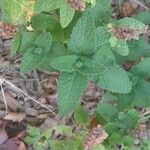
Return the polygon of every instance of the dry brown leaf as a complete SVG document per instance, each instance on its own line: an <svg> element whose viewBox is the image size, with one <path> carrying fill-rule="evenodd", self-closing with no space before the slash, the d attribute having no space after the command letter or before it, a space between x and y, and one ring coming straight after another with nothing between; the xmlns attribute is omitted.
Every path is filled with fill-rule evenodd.
<svg viewBox="0 0 150 150"><path fill-rule="evenodd" d="M107 139L108 135L105 131L101 126L100 124L98 125L96 126L98 127L94 127L90 132L88 136L85 141L84 145L87 150L92 150L92 148L99 144L103 143L104 140Z"/></svg>
<svg viewBox="0 0 150 150"><path fill-rule="evenodd" d="M3 120L0 120L0 145L6 141L8 137L6 132L5 129L5 124Z"/></svg>
<svg viewBox="0 0 150 150"><path fill-rule="evenodd" d="M5 143L0 146L0 150L27 150L25 144L19 140L18 139L10 138L12 139L8 139Z"/></svg>
<svg viewBox="0 0 150 150"><path fill-rule="evenodd" d="M18 27L13 25L0 22L0 38L1 36L3 40L9 39L13 38L16 34L17 28Z"/></svg>
<svg viewBox="0 0 150 150"><path fill-rule="evenodd" d="M22 109L22 107L21 103L17 101L14 97L7 92L5 92L5 97L7 102L8 108L9 108L14 111L17 111L18 109ZM0 99L0 102L3 102L2 96Z"/></svg>
<svg viewBox="0 0 150 150"><path fill-rule="evenodd" d="M4 118L4 120L10 120L14 122L21 122L24 118L25 120L26 114L22 113L9 112L8 115L7 114Z"/></svg>
<svg viewBox="0 0 150 150"><path fill-rule="evenodd" d="M126 1L122 3L121 9L121 13L123 17L128 17L135 16L137 14L135 9L133 7L131 3L127 1Z"/></svg>
<svg viewBox="0 0 150 150"><path fill-rule="evenodd" d="M86 3L85 5L85 0L68 0L68 2L72 8L78 11L85 11Z"/></svg>

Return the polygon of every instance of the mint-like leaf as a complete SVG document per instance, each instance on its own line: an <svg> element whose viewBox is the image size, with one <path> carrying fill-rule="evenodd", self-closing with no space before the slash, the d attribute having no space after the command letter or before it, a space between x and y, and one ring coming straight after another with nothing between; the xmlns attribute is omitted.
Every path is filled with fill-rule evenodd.
<svg viewBox="0 0 150 150"><path fill-rule="evenodd" d="M43 0L45 1L41 0L36 0L35 3L35 12L38 13L45 11L47 12L57 9L61 6L62 0Z"/></svg>
<svg viewBox="0 0 150 150"><path fill-rule="evenodd" d="M81 75L76 72L74 72L69 74L67 73L62 73L60 76L58 84L58 101L59 113L63 116L65 116L69 114L76 106L80 100L84 90L85 90L88 80L87 78Z"/></svg>
<svg viewBox="0 0 150 150"><path fill-rule="evenodd" d="M49 51L51 47L52 43L52 37L50 33L45 32L45 33L40 34L35 40L35 42L34 42L36 46L37 46L44 49L45 51Z"/></svg>
<svg viewBox="0 0 150 150"><path fill-rule="evenodd" d="M78 58L78 56L74 55L68 55L66 56L59 57L57 58L52 60L51 65L53 68L61 72L69 72L70 73L76 70L75 65L76 62Z"/></svg>
<svg viewBox="0 0 150 150"><path fill-rule="evenodd" d="M140 76L140 77L144 79L148 79L150 76L150 58L146 58L142 60L138 63L139 64L134 65L132 69L131 68L131 72L135 74Z"/></svg>
<svg viewBox="0 0 150 150"><path fill-rule="evenodd" d="M67 25L68 27L68 23L69 25L72 20L75 13L75 10L72 8L71 7L66 1L64 1L61 6L60 9L60 19L61 25L64 29Z"/></svg>
<svg viewBox="0 0 150 150"><path fill-rule="evenodd" d="M14 24L21 24L25 23L26 19L26 14L27 16L26 12L28 7L28 0L10 0L12 1L8 0L1 0L0 4L1 4L2 15L2 19L6 22Z"/></svg>
<svg viewBox="0 0 150 150"><path fill-rule="evenodd" d="M127 56L129 53L129 49L126 41L125 40L117 39L115 46L112 48L112 50L122 56Z"/></svg>
<svg viewBox="0 0 150 150"><path fill-rule="evenodd" d="M80 18L77 23L72 32L70 40L68 44L69 51L70 49L71 51L80 55L83 54L90 54L88 53L93 52L95 46L94 45L95 35L94 28L95 30L94 24L91 20L89 16L88 17L84 16Z"/></svg>
<svg viewBox="0 0 150 150"><path fill-rule="evenodd" d="M118 66L110 66L112 67L108 67L103 73L104 74L99 75L98 78L98 85L103 88L109 91L116 93L123 93L123 94L131 92L132 86L130 81L125 71Z"/></svg>
<svg viewBox="0 0 150 150"><path fill-rule="evenodd" d="M96 109L98 113L105 121L110 122L114 121L118 115L119 111L116 107L111 105L112 104L104 103L100 103L97 105L97 109Z"/></svg>

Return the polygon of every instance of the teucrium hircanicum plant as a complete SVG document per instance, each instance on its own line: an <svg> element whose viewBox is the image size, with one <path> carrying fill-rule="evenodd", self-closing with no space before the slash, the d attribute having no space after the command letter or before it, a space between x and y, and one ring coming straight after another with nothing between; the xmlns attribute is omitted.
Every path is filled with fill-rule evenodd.
<svg viewBox="0 0 150 150"><path fill-rule="evenodd" d="M150 101L150 96L147 91L150 89L150 84L146 81L150 76L150 67L149 55L150 57L149 45L142 36L139 39L139 35L145 32L146 28L144 21L140 22L140 16L136 18L125 18L118 20L111 19L111 13L110 0L97 0L95 5L95 0L88 0L88 4L85 12L79 12L74 10L67 2L67 0L36 0L34 7L34 15L28 23L26 23L26 6L29 0L14 0L7 6L8 0L0 0L4 20L17 24L23 24L27 26L30 26L34 29L31 31L27 31L24 25L20 27L17 34L12 43L12 47L11 52L13 56L17 52L24 54L23 55L20 72L26 73L35 69L39 69L50 72L53 71L58 71L60 75L58 83L58 103L59 111L62 116L66 116L78 106L83 94L90 80L94 80L95 84L108 91L119 96L119 94L125 95L132 93L135 99L138 95L147 99ZM122 68L123 63L129 60L135 60L142 57L149 57L136 64L131 70L131 72L127 71ZM13 7L16 2L19 6L17 8L20 13L16 13ZM142 101L139 100L134 100L134 104L137 105Z"/></svg>

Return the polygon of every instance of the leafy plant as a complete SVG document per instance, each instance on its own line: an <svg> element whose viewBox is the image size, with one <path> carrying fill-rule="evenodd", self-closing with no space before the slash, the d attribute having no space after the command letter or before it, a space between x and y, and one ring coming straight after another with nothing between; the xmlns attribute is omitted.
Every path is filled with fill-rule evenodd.
<svg viewBox="0 0 150 150"><path fill-rule="evenodd" d="M82 0L78 2L78 9L74 5L70 5L75 1L61 0L37 0L31 4L29 0L12 0L11 2L8 0L0 0L0 4L3 20L7 22L19 25L19 28L15 38L13 39L11 47L11 55L13 56L17 53L21 53L23 56L20 71L26 73L36 69L42 70L48 72L57 71L60 75L58 82L58 103L59 113L61 116L65 116L74 111L75 115L74 116L77 124L84 125L90 123L89 115L85 109L80 106L80 101L89 81L94 81L96 85L104 89L105 91L102 102L97 105L96 112L96 117L97 121L104 125L105 128L109 135L109 139L104 146L100 145L101 149L107 148L107 144L109 143L109 148L121 142L124 149L131 148L133 145L133 137L129 135L128 137L129 132L139 125L139 115L135 107L150 107L150 85L149 81L150 75L150 46L143 36L150 22L149 17L150 11L146 11L139 14L133 18L123 18L118 20L111 18L112 10L111 12L110 0L86 0L85 2L86 10L81 12L78 10L84 10L80 8ZM60 141L51 140L51 133L49 133L48 140L46 133L42 133L36 128L29 128L29 134L27 141L35 147L39 144L41 149L50 145L49 141L54 150L62 147L67 150L70 145L76 150L80 148L81 149L82 138L76 135L74 140L64 141L58 142ZM128 68L124 67L124 65L129 62L134 63ZM30 17L28 11L32 12ZM41 140L44 136L44 142ZM32 30L28 30L29 26ZM99 147L94 149L96 150L100 148Z"/></svg>

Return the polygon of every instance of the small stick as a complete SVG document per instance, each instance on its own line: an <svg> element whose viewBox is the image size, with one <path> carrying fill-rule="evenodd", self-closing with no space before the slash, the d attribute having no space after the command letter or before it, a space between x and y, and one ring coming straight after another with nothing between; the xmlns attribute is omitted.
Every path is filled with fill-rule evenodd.
<svg viewBox="0 0 150 150"><path fill-rule="evenodd" d="M27 93L24 92L24 91L15 86L15 85L8 81L2 78L0 78L0 80L1 82L0 83L3 83L4 82L7 83L10 86L14 88L15 89L23 94L27 97L36 103L47 109L47 110L49 110L49 112L51 112L55 116L57 117L57 114L51 110L51 109L44 105L45 105L35 100L35 99L29 96ZM2 96L5 97L5 96ZM3 93L3 94L5 94ZM1 85L2 86L2 85ZM5 99L6 100L6 99ZM6 101L5 102L6 102Z"/></svg>
<svg viewBox="0 0 150 150"><path fill-rule="evenodd" d="M143 3L138 0L132 0L135 2L144 8L144 9L149 10L149 8L143 4Z"/></svg>
<svg viewBox="0 0 150 150"><path fill-rule="evenodd" d="M4 81L1 79L0 82L1 91L3 99L5 106L5 111L6 109L5 115L9 114L8 113L8 107L7 102L4 91L2 86Z"/></svg>
<svg viewBox="0 0 150 150"><path fill-rule="evenodd" d="M140 117L141 117L145 116L150 115L150 110L147 111L140 115Z"/></svg>

